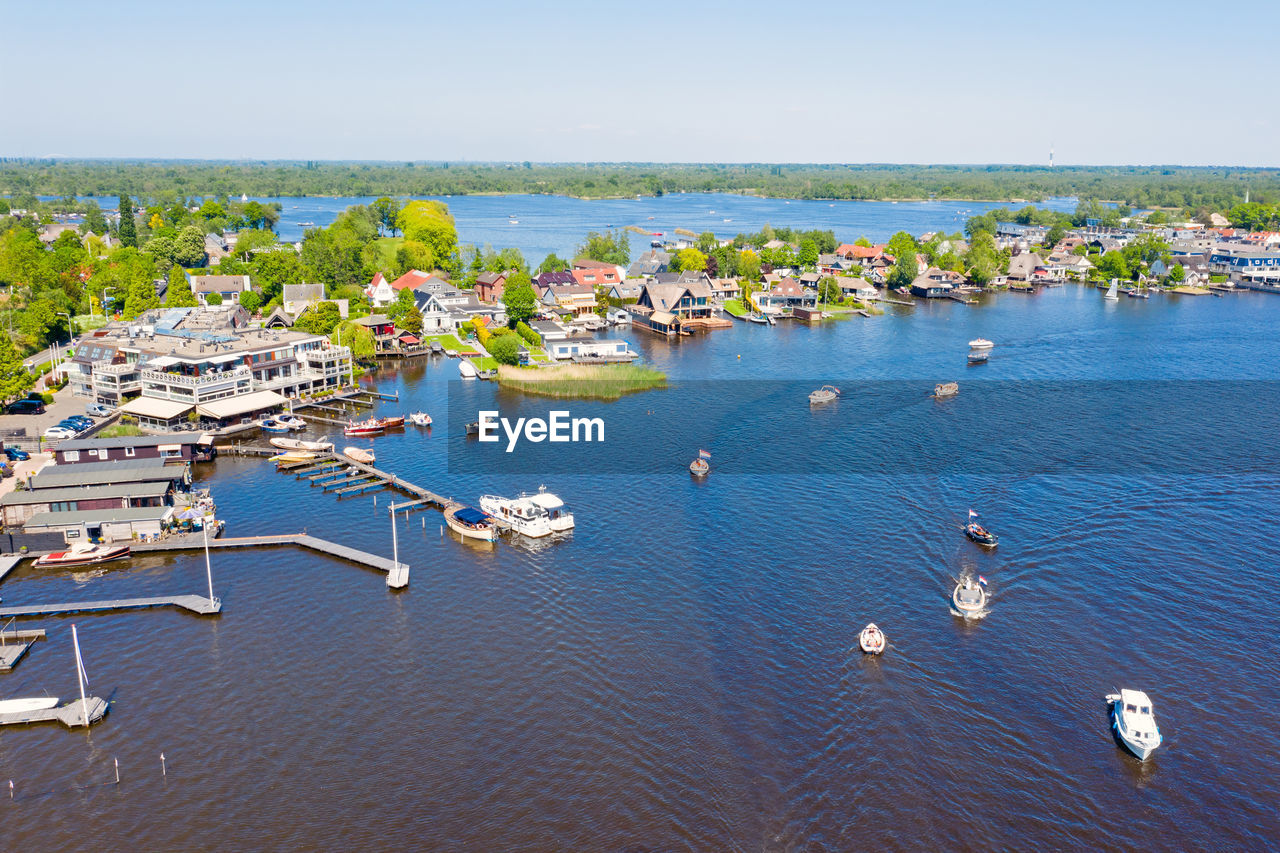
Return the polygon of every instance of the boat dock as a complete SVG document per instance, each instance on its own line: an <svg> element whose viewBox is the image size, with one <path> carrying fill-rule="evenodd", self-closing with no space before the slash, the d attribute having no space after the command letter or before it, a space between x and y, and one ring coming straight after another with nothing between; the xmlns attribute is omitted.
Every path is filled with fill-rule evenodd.
<svg viewBox="0 0 1280 853"><path fill-rule="evenodd" d="M0 556L0 582L2 582L9 573L23 560L27 558L24 554L9 554Z"/></svg>
<svg viewBox="0 0 1280 853"><path fill-rule="evenodd" d="M7 617L55 616L76 613L139 609L164 606L175 606L202 615L215 614L221 612L221 601L194 595L177 595L179 596L136 598L55 604L16 606L18 607L0 607L0 618Z"/></svg>
<svg viewBox="0 0 1280 853"><path fill-rule="evenodd" d="M24 656L35 640L46 638L46 634L43 629L35 630L0 631L0 672L10 672Z"/></svg>
<svg viewBox="0 0 1280 853"><path fill-rule="evenodd" d="M20 725L51 721L58 721L71 728L82 726L94 724L104 717L109 707L107 701L98 697L89 696L83 702L79 699L62 706L48 709L4 714L0 714L0 725Z"/></svg>

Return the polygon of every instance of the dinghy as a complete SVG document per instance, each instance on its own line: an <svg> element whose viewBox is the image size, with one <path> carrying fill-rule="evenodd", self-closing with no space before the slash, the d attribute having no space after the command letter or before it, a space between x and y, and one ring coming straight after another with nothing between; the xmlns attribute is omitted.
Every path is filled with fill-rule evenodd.
<svg viewBox="0 0 1280 853"><path fill-rule="evenodd" d="M358 447L350 446L343 449L343 454L348 458L361 463L370 465L374 464L376 457L372 450L366 450Z"/></svg>
<svg viewBox="0 0 1280 853"><path fill-rule="evenodd" d="M995 547L998 543L998 538L983 526L977 522L977 514L974 510L969 510L968 523L964 526L964 531L967 537L972 541L978 544L989 547Z"/></svg>
<svg viewBox="0 0 1280 853"><path fill-rule="evenodd" d="M328 452L333 450L334 446L333 442L328 440L311 441L284 437L274 437L269 440L269 444L280 449L290 451Z"/></svg>
<svg viewBox="0 0 1280 853"><path fill-rule="evenodd" d="M859 646L864 653L875 655L882 654L887 644L887 638L875 623L869 623L859 635Z"/></svg>

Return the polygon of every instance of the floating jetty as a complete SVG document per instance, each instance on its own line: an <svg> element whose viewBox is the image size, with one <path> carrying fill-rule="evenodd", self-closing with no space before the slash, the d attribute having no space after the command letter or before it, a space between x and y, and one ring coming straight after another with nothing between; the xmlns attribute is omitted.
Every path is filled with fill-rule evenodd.
<svg viewBox="0 0 1280 853"><path fill-rule="evenodd" d="M45 631L41 629L36 630L0 631L0 672L7 672L12 670L25 655L35 640L44 639L46 635Z"/></svg>
<svg viewBox="0 0 1280 853"><path fill-rule="evenodd" d="M47 709L6 714L0 714L0 725L21 725L41 722L58 721L71 728L94 724L104 717L109 707L107 701L98 697L86 697L84 701L78 699L63 706Z"/></svg>
<svg viewBox="0 0 1280 853"><path fill-rule="evenodd" d="M19 554L0 555L0 582L23 560L27 558L26 555Z"/></svg>
<svg viewBox="0 0 1280 853"><path fill-rule="evenodd" d="M70 603L0 607L0 618L7 617L54 616L78 613L139 609L166 606L175 606L202 615L215 614L221 612L221 601L194 595L181 595L177 596L134 598Z"/></svg>

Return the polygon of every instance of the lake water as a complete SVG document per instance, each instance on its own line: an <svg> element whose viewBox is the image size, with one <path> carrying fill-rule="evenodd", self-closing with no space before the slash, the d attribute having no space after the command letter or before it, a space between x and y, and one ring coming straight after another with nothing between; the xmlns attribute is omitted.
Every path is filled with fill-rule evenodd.
<svg viewBox="0 0 1280 853"><path fill-rule="evenodd" d="M633 225L671 237L676 227L700 233L710 230L723 239L758 231L766 224L802 229L832 229L839 240L853 241L861 235L882 242L901 229L917 235L929 231L962 232L967 218L996 208L1021 206L972 202L886 202L785 200L718 193L714 194L678 194L629 200L582 200L557 196L514 195L435 197L448 204L457 225L460 244L519 248L532 267L552 252L568 260L587 233ZM278 202L283 209L276 230L282 241L299 241L308 227L327 227L347 207L373 202L375 197L259 197L258 202ZM1068 212L1075 210L1076 198L1051 198L1040 206ZM642 235L630 233L633 258L650 248ZM97 199L105 208L116 209L116 198Z"/></svg>
<svg viewBox="0 0 1280 853"><path fill-rule="evenodd" d="M0 805L6 849L265 849L664 850L1177 848L1265 849L1280 837L1276 575L1279 478L1269 467L1273 432L1254 435L1233 473L1205 472L1195 461L1239 428L1236 413L1224 407L1210 432L1175 403L1115 415L1125 422L1097 433L1092 412L1076 428L1016 426L984 387L1126 380L1141 394L1148 380L1274 379L1280 299L1260 294L1102 302L1098 291L1071 286L1031 296L1000 294L975 307L940 302L822 325L744 326L674 342L622 333L677 385L616 404L674 447L671 471L641 475L581 470L569 445L559 474L462 473L477 445L443 428L452 415L522 404L490 383L458 383L450 360L390 365L376 384L403 397L380 411L428 410L440 426L374 440L381 468L459 499L547 486L575 505L579 527L567 542L485 547L458 542L433 510L398 519L400 556L413 566L409 590L389 593L382 574L288 549L213 555L220 618L159 611L40 621L50 634L12 674L0 676L0 697L77 691L69 625L78 624L93 693L113 699L111 714L87 734L52 725L0 730L0 780L15 779L16 799ZM340 501L257 460L224 459L198 469L235 536L302 530L390 555L389 493ZM97 575L19 570L0 587L6 604L203 591L203 558L193 555L141 557ZM1104 456L1120 435L1138 435L1164 459L1154 473L999 470L959 462L943 471L899 471L890 463L937 439L1003 459L1029 445L1053 455L1063 443ZM738 411L720 434L690 435L686 413L663 402L708 379L735 388L800 380L800 396ZM1123 685L1151 693L1166 744L1145 764L1124 754L1109 735L1103 695ZM992 598L987 618L967 623L948 612L951 579L967 572L988 578ZM914 388L906 410L879 424L880 400L859 397L866 379ZM991 553L969 544L956 529L972 506L1002 539ZM886 629L892 648L877 660L851 650L867 621ZM847 387L836 405L811 414L802 393L826 381ZM965 342L980 335L998 342L988 366L965 368ZM683 468L698 445L712 451L712 476L698 483ZM731 474L736 459L771 448L772 471ZM1261 385L1249 422L1276 423L1277 399ZM961 395L943 404L925 397L940 379L959 379ZM901 439L902 453L869 438L864 451L847 439L877 430Z"/></svg>

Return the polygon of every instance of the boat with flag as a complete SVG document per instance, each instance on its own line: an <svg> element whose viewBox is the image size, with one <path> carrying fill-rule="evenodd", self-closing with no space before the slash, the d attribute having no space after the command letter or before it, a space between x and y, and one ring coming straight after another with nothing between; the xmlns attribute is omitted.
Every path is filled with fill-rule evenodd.
<svg viewBox="0 0 1280 853"><path fill-rule="evenodd" d="M968 522L964 528L965 535L973 542L988 547L995 547L998 543L998 538L977 521L978 514L970 508L968 512Z"/></svg>
<svg viewBox="0 0 1280 853"><path fill-rule="evenodd" d="M692 475L697 476L706 476L709 472L709 461L712 453L700 448L698 457L690 463L689 468Z"/></svg>
<svg viewBox="0 0 1280 853"><path fill-rule="evenodd" d="M972 576L967 575L955 585L951 599L953 607L958 614L966 618L975 618L981 615L985 609L987 604L986 579L979 574L976 582Z"/></svg>

